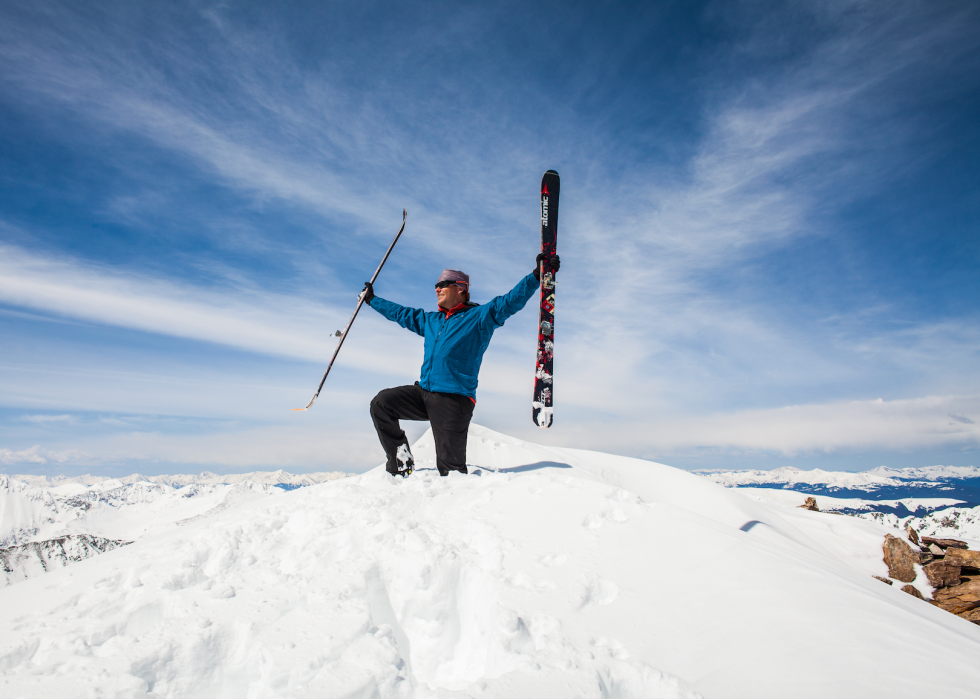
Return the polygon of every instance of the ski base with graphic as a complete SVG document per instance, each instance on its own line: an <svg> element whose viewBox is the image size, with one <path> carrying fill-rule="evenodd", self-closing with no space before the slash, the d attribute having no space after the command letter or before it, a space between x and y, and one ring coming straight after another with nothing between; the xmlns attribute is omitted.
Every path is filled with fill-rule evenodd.
<svg viewBox="0 0 980 699"><path fill-rule="evenodd" d="M537 355L532 410L532 418L537 427L546 428L551 426L553 418L553 366L554 344L555 275L547 260L557 253L557 231L560 179L557 171L549 170L543 176L541 186L541 252L548 258L541 262L540 275L540 298Z"/></svg>

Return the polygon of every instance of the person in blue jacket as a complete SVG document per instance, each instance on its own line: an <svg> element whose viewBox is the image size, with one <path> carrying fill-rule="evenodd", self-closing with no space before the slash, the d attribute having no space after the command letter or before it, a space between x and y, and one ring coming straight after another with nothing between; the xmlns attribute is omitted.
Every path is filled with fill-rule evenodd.
<svg viewBox="0 0 980 699"><path fill-rule="evenodd" d="M469 276L460 271L445 269L434 286L439 310L430 312L415 308L408 308L376 296L370 282L365 282L364 301L388 319L424 337L424 355L420 379L413 385L384 389L371 401L370 410L378 435L387 457L386 470L393 475L409 476L415 464L405 435L398 420L429 420L435 441L437 467L441 476L447 476L450 470L467 474L466 457L467 432L476 402L479 369L493 332L511 316L521 310L539 287L541 261L547 258L541 253L536 269L525 277L508 293L494 298L484 306L469 301ZM557 271L561 263L556 254L548 259L552 270Z"/></svg>

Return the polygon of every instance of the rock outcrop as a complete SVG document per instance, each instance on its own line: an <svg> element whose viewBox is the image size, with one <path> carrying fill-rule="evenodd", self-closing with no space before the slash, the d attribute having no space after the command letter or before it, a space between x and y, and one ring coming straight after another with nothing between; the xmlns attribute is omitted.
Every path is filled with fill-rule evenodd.
<svg viewBox="0 0 980 699"><path fill-rule="evenodd" d="M883 550L890 577L902 582L911 583L915 578L914 562L924 562L923 569L934 592L929 603L973 623L980 625L980 551L970 551L966 543L958 540L923 537L916 552L906 541L886 533ZM911 584L905 584L900 590L921 599L925 599L920 590ZM872 576L889 584L893 584L893 580ZM914 540L910 532L909 540Z"/></svg>
<svg viewBox="0 0 980 699"><path fill-rule="evenodd" d="M937 588L952 586L960 584L961 570L960 566L951 564L945 560L937 560L923 567L931 586Z"/></svg>
<svg viewBox="0 0 980 699"><path fill-rule="evenodd" d="M936 590L933 596L933 604L952 613L959 615L975 610L980 609L980 578L968 578L966 582L962 582L954 586L940 588Z"/></svg>
<svg viewBox="0 0 980 699"><path fill-rule="evenodd" d="M914 582L916 575L914 566L918 561L918 556L909 545L902 539L886 533L885 542L883 546L884 560L888 567L889 577L902 582L909 583Z"/></svg>
<svg viewBox="0 0 980 699"><path fill-rule="evenodd" d="M904 592L920 599L924 600L924 596L922 594L917 588L910 584L906 584L900 589Z"/></svg>
<svg viewBox="0 0 980 699"><path fill-rule="evenodd" d="M952 539L944 539L925 536L926 537L922 537L922 543L926 545L934 544L943 549L953 548L968 549L968 545L963 541Z"/></svg>
<svg viewBox="0 0 980 699"><path fill-rule="evenodd" d="M815 497L807 497L803 505L797 506L800 508L809 510L814 511L819 511Z"/></svg>
<svg viewBox="0 0 980 699"><path fill-rule="evenodd" d="M944 561L948 564L975 569L980 573L980 551L974 551L958 548L949 548L946 552Z"/></svg>

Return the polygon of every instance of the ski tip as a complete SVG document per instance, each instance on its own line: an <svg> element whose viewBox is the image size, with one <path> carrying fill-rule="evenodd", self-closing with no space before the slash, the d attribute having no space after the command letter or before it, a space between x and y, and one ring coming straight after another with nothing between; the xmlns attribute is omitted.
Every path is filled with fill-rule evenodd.
<svg viewBox="0 0 980 699"><path fill-rule="evenodd" d="M560 174L556 171L550 169L545 172L545 176L546 175L550 174L558 176Z"/></svg>
<svg viewBox="0 0 980 699"><path fill-rule="evenodd" d="M293 409L290 410L294 411L305 411L308 409L306 408L297 408Z"/></svg>

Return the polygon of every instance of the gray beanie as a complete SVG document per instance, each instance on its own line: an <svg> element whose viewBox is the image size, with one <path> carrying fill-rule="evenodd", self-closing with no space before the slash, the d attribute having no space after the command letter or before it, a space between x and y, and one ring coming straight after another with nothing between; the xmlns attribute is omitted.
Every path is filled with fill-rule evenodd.
<svg viewBox="0 0 980 699"><path fill-rule="evenodd" d="M437 282L448 281L457 282L459 286L463 287L465 291L469 292L469 283L470 279L468 275L458 270L445 269L441 274Z"/></svg>

